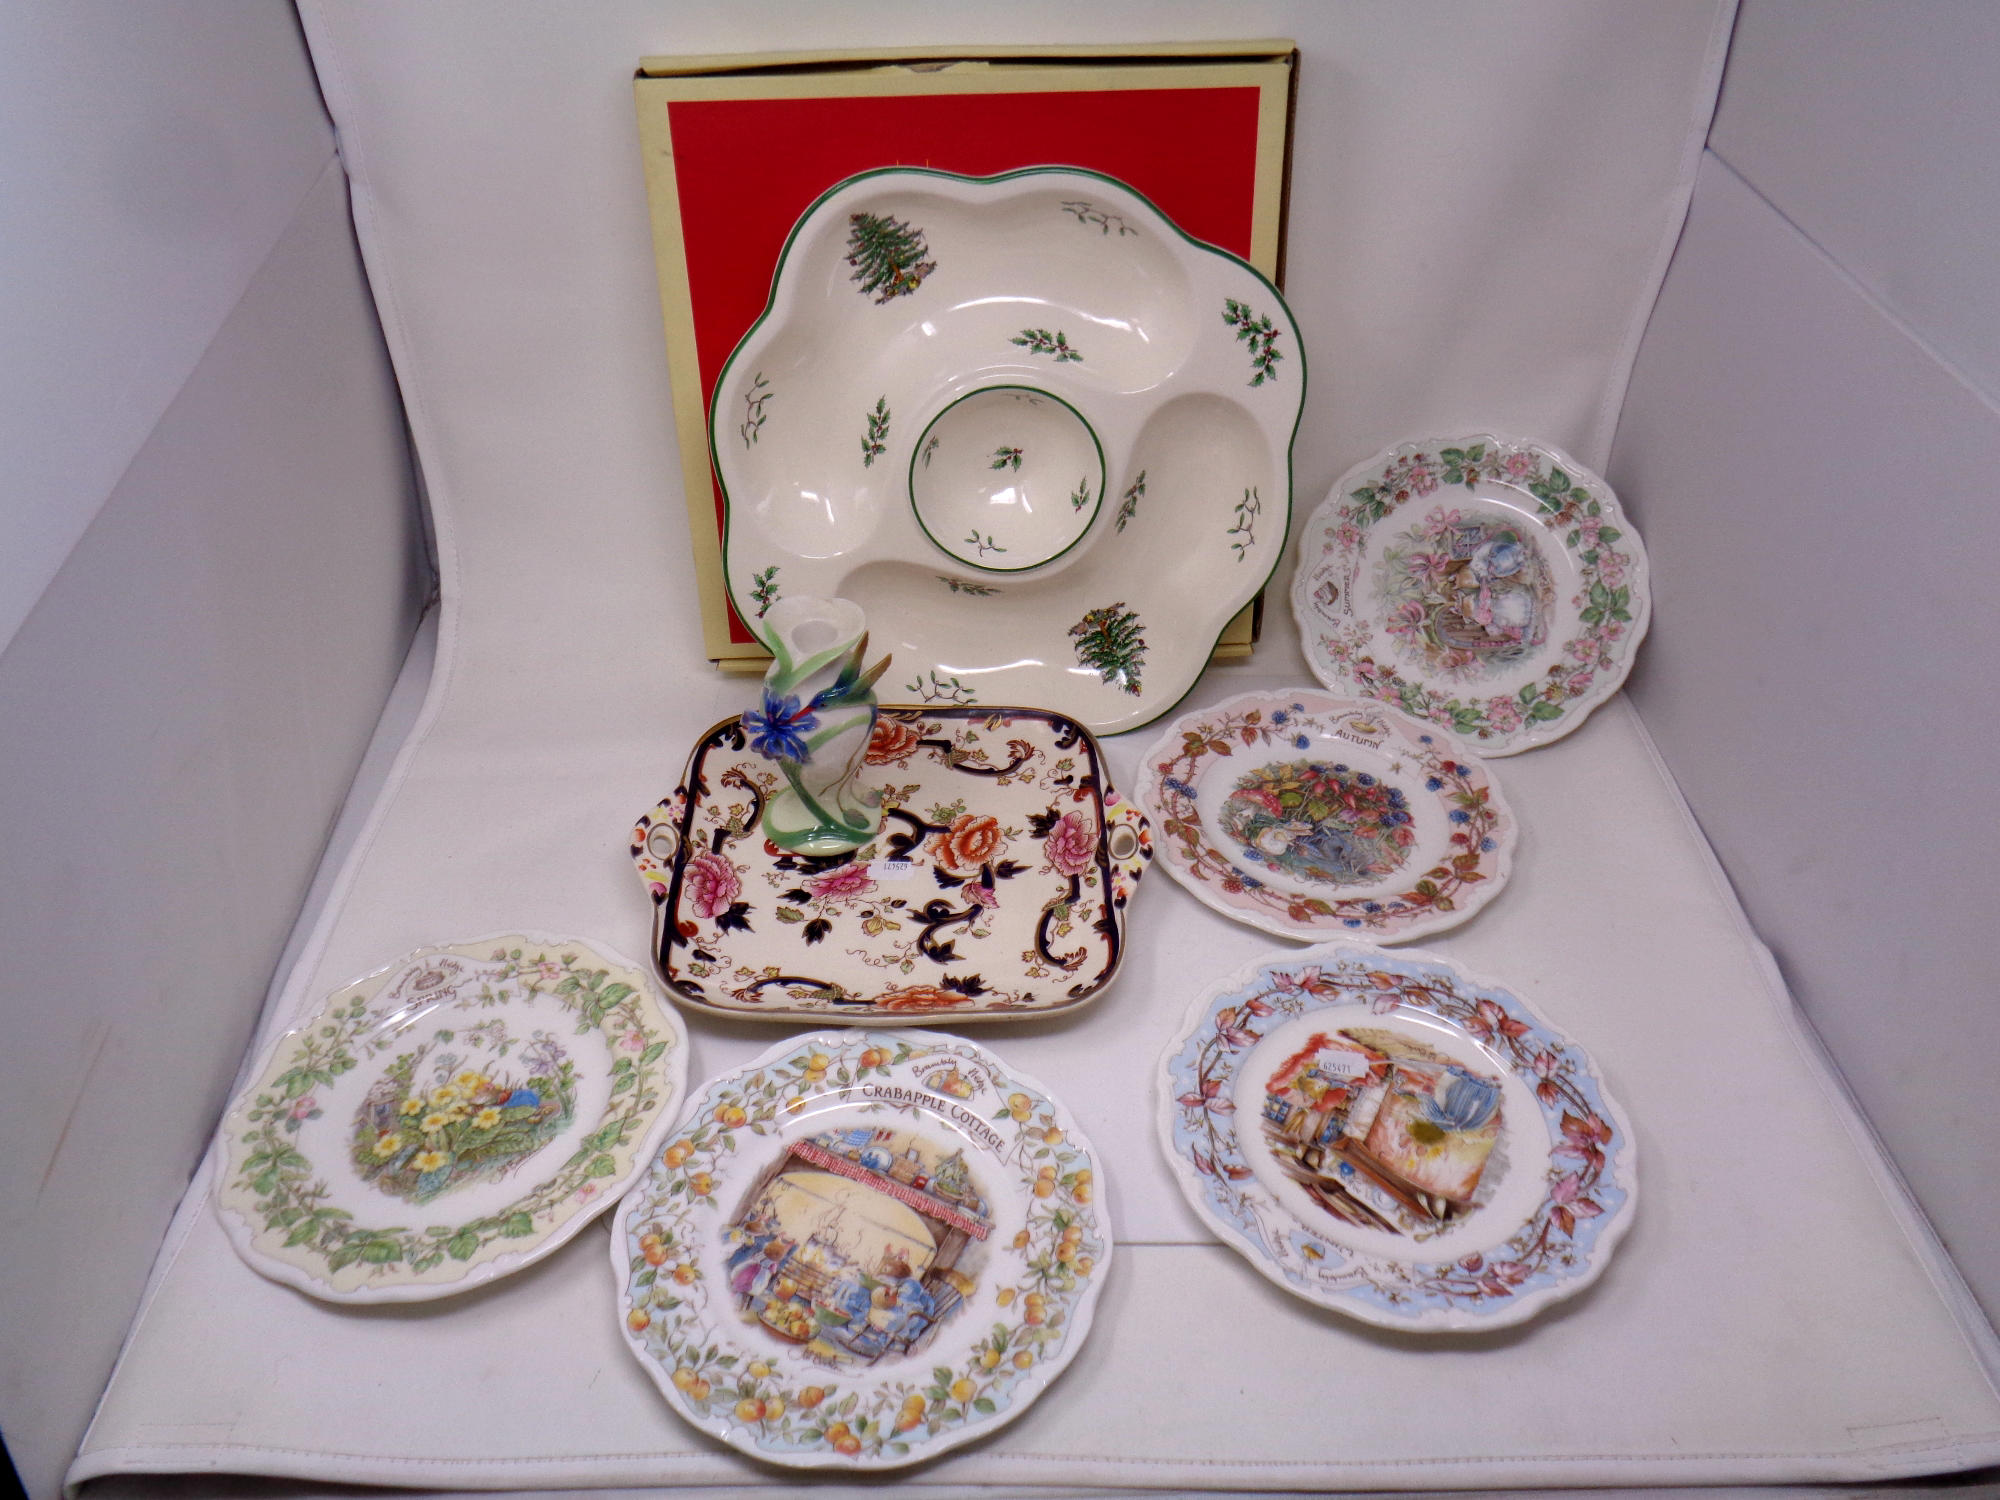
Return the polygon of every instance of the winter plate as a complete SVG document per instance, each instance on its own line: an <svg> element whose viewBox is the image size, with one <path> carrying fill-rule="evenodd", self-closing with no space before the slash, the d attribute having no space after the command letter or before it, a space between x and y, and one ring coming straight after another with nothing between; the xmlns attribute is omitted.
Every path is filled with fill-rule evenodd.
<svg viewBox="0 0 2000 1500"><path fill-rule="evenodd" d="M216 1203L229 1237L252 1268L317 1297L359 1303L425 1300L481 1286L547 1255L611 1205L650 1159L684 1094L686 1033L644 970L580 941L512 935L472 943L426 948L335 992L303 1026L286 1034L223 1121L224 1160Z"/></svg>
<svg viewBox="0 0 2000 1500"><path fill-rule="evenodd" d="M1305 690L1246 694L1176 720L1142 762L1138 798L1161 835L1165 866L1180 883L1221 914L1284 936L1311 939L1349 932L1383 943L1402 942L1464 922L1495 896L1508 878L1516 824L1485 767L1452 736L1374 703Z"/></svg>
<svg viewBox="0 0 2000 1500"><path fill-rule="evenodd" d="M1039 1087L972 1043L935 1032L815 1032L784 1044L703 1090L614 1221L612 1256L627 1344L677 1412L700 1429L757 1458L792 1466L876 1469L914 1463L1000 1428L1027 1407L1077 1353L1112 1249L1096 1159L1068 1113Z"/></svg>
<svg viewBox="0 0 2000 1500"><path fill-rule="evenodd" d="M1311 1302L1383 1327L1427 1330L1486 1329L1517 1323L1595 1279L1630 1222L1636 1185L1631 1129L1587 1056L1508 991L1430 955L1328 945L1254 963L1201 995L1164 1060L1161 1136L1178 1183L1201 1217L1269 1279Z"/></svg>
<svg viewBox="0 0 2000 1500"><path fill-rule="evenodd" d="M1400 444L1348 472L1313 514L1302 536L1291 601L1314 675L1334 691L1381 700L1466 738L1483 756L1508 756L1566 736L1621 685L1650 618L1646 557L1639 539L1605 482L1553 447L1482 435Z"/></svg>
<svg viewBox="0 0 2000 1500"><path fill-rule="evenodd" d="M1065 713L1100 733L1132 729L1161 715L1190 688L1227 622L1264 586L1285 546L1291 507L1290 453L1306 382L1298 331L1276 289L1239 258L1189 238L1133 189L1099 174L1043 167L983 179L902 167L863 174L831 188L800 220L782 252L769 307L734 350L713 388L710 445L725 497L725 574L735 610L753 630L776 600L800 594L853 599L897 665L884 687L930 704L1032 703Z"/></svg>

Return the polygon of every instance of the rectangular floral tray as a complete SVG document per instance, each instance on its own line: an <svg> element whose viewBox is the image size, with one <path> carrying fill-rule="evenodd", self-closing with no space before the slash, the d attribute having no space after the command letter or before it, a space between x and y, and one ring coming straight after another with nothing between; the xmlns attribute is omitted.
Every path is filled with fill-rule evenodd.
<svg viewBox="0 0 2000 1500"><path fill-rule="evenodd" d="M763 837L763 805L783 783L777 766L751 749L737 719L715 725L696 745L679 788L635 825L630 853L656 905L655 959L661 974L685 1004L711 1012L791 1021L920 1024L1040 1016L1077 1009L1109 986L1122 959L1127 903L1152 853L1147 819L1108 785L1098 745L1075 720L1041 709L958 706L883 708L867 751L863 779L880 792L886 817L877 839L853 852L823 857L786 853Z"/></svg>

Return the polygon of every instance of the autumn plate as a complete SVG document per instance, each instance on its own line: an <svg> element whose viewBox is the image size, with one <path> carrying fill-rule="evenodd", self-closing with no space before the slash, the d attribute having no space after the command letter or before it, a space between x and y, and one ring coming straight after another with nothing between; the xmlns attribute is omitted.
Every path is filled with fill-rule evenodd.
<svg viewBox="0 0 2000 1500"><path fill-rule="evenodd" d="M284 1035L223 1122L224 1163L216 1203L229 1238L254 1269L324 1300L369 1303L435 1299L493 1281L547 1255L605 1210L644 1168L684 1095L686 1033L644 971L587 943L513 935L420 950L333 993L305 1025Z"/></svg>
<svg viewBox="0 0 2000 1500"><path fill-rule="evenodd" d="M1083 1342L1112 1247L1097 1161L1068 1112L1041 1088L972 1043L936 1032L815 1032L781 1045L703 1090L614 1221L612 1258L626 1343L681 1417L742 1451L777 1464L872 1469L914 1463L996 1430L1021 1413L1065 1367Z"/></svg>
<svg viewBox="0 0 2000 1500"><path fill-rule="evenodd" d="M1464 922L1497 894L1509 874L1516 824L1485 767L1452 736L1374 703L1299 690L1246 694L1176 720L1142 761L1138 798L1161 835L1166 869L1204 903L1225 915L1283 936L1311 939L1350 932L1384 944L1405 941Z"/></svg>
<svg viewBox="0 0 2000 1500"><path fill-rule="evenodd" d="M734 609L754 631L779 598L842 596L860 605L897 670L882 691L937 704L1031 703L1059 711L1102 733L1137 728L1170 709L1196 680L1225 625L1264 586L1284 549L1291 510L1290 454L1306 382L1298 331L1276 289L1237 257L1189 238L1140 194L1108 177L1068 168L1036 168L983 179L901 167L863 174L831 188L798 222L783 250L768 307L718 375L710 407L710 446L725 498L725 574Z"/></svg>
<svg viewBox="0 0 2000 1500"><path fill-rule="evenodd" d="M1631 1130L1588 1056L1507 990L1431 955L1328 944L1252 964L1210 988L1196 1001L1163 1062L1162 1139L1178 1183L1198 1213L1263 1275L1308 1301L1383 1327L1426 1330L1489 1329L1517 1323L1595 1280L1630 1221L1636 1184Z"/></svg>
<svg viewBox="0 0 2000 1500"><path fill-rule="evenodd" d="M1506 756L1547 744L1571 732L1621 685L1650 618L1645 550L1608 484L1555 447L1479 434L1402 444L1349 471L1314 513L1302 536L1292 600L1311 670L1331 690L1383 701L1463 737L1485 756Z"/></svg>
<svg viewBox="0 0 2000 1500"><path fill-rule="evenodd" d="M656 908L655 957L662 975L686 1004L715 1013L835 1024L965 1022L1046 1016L1080 1008L1107 989L1123 962L1128 904L1152 855L1147 819L1111 787L1095 740L1071 718L1038 709L885 707L873 729L860 779L886 811L879 836L855 851L822 857L786 852L764 838L763 807L782 785L779 768L752 747L737 719L717 724L697 743L679 788L634 827L630 853Z"/></svg>

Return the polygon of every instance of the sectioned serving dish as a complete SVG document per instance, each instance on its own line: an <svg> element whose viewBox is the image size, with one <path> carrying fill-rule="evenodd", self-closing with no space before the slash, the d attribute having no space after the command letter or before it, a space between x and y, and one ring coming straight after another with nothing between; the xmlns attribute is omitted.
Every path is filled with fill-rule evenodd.
<svg viewBox="0 0 2000 1500"><path fill-rule="evenodd" d="M982 179L908 168L867 173L834 187L804 215L785 246L768 309L739 344L717 380L710 408L711 451L725 494L725 574L736 610L753 629L777 599L804 594L855 600L900 668L891 682L924 703L1037 703L1105 733L1138 727L1170 708L1196 679L1224 625L1263 587L1285 545L1291 505L1290 451L1306 383L1297 330L1275 288L1238 258L1187 237L1140 195L1112 179L1068 168L1038 168Z"/></svg>
<svg viewBox="0 0 2000 1500"><path fill-rule="evenodd" d="M630 853L656 908L655 956L660 972L686 1004L720 1014L841 1024L966 1022L1062 1013L1088 1003L1110 984L1122 962L1127 903L1153 854L1147 818L1110 787L1097 744L1074 720L1038 708L883 708L866 753L863 777L886 810L880 835L856 851L824 856L787 853L763 837L762 809L781 784L779 769L751 746L738 719L718 723L696 745L678 790L637 822Z"/></svg>

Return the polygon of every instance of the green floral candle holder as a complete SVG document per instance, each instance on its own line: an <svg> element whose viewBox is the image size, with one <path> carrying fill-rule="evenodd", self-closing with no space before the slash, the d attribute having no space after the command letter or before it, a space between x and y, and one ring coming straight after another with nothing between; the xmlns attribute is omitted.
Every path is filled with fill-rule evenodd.
<svg viewBox="0 0 2000 1500"><path fill-rule="evenodd" d="M890 662L888 656L863 670L868 638L862 609L850 601L799 596L774 604L761 623L764 640L775 658L765 677L760 705L743 713L741 723L754 749L781 767L787 785L768 802L762 821L765 835L783 850L813 855L845 853L875 838L883 820L880 806L857 782L878 712L873 686Z"/></svg>

